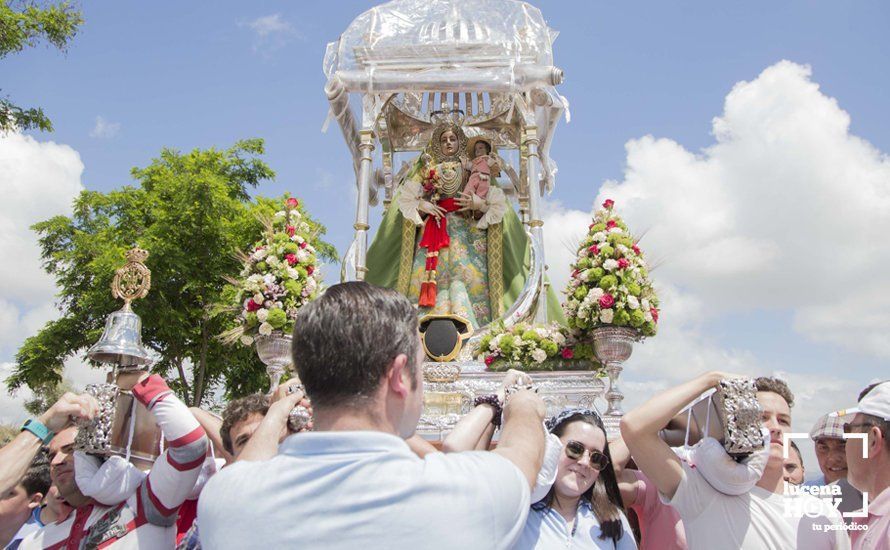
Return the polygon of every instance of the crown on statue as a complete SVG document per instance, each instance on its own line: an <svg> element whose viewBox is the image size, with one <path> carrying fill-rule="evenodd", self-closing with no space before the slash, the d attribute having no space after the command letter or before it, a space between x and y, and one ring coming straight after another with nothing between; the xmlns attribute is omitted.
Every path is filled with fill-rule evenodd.
<svg viewBox="0 0 890 550"><path fill-rule="evenodd" d="M439 110L430 113L430 120L432 124L436 126L445 125L451 125L459 127L463 126L465 119L465 115L464 111L459 109L455 110L449 109Z"/></svg>
<svg viewBox="0 0 890 550"><path fill-rule="evenodd" d="M144 263L149 256L149 252L146 250L137 247L129 250L125 255L128 262L139 263Z"/></svg>

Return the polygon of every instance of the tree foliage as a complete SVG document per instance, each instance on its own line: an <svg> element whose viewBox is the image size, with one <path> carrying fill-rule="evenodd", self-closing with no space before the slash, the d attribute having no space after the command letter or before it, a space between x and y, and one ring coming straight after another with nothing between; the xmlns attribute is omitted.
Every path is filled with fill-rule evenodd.
<svg viewBox="0 0 890 550"><path fill-rule="evenodd" d="M61 382L33 389L33 397L25 401L24 406L25 410L32 416L37 417L47 410L67 392L77 393L79 389L75 388L69 380L65 379Z"/></svg>
<svg viewBox="0 0 890 550"><path fill-rule="evenodd" d="M8 0L0 0L0 58L23 51L26 47L36 47L41 41L45 41L60 50L64 51L84 20L81 13L67 1L42 7L32 3L21 3L21 7L17 8L10 6ZM52 131L52 124L41 108L23 108L16 105L6 98L0 98L0 133L16 128L20 130L39 129L45 131Z"/></svg>
<svg viewBox="0 0 890 550"><path fill-rule="evenodd" d="M223 383L229 397L260 390L266 384L265 370L252 349L223 346L215 337L229 327L230 316L220 314L218 304L224 300L225 276L237 276L241 267L233 252L245 249L258 239L263 227L257 215L272 216L284 199L250 198L247 191L275 174L259 157L265 152L262 139L244 140L225 150L197 149L185 155L167 148L145 168L134 168L132 174L138 184L107 193L85 191L75 200L73 216L58 216L36 224L44 269L55 277L60 292L58 305L63 316L47 324L38 334L27 339L16 355L16 369L7 381L11 390L26 384L33 389L59 383L63 360L73 353L84 350L100 337L107 314L119 308L109 290L115 270L123 264L125 251L136 245L151 252L146 264L152 272L152 287L147 297L132 304L142 319L143 343L159 356L152 370L168 377L172 385L187 401L197 405L204 400L208 388ZM316 235L314 245L325 259L336 259L335 248L319 239L325 228L307 217Z"/></svg>

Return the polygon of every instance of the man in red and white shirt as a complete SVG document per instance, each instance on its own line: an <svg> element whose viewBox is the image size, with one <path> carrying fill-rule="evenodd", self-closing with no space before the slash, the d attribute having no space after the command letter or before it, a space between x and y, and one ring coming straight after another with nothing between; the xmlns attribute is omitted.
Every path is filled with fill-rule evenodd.
<svg viewBox="0 0 890 550"><path fill-rule="evenodd" d="M65 521L47 525L22 541L20 549L103 548L172 548L175 542L177 510L194 486L203 464L208 445L206 434L189 410L172 392L160 376L143 374L132 390L134 397L151 411L167 440L167 450L157 460L134 494L118 505L106 506L83 494L75 482L73 449L76 427L68 427L57 433L50 444L51 476L64 499L76 509ZM53 417L63 415L66 420L69 415L90 418L95 415L97 407L92 397L67 394L47 412L47 425L64 425L64 421Z"/></svg>

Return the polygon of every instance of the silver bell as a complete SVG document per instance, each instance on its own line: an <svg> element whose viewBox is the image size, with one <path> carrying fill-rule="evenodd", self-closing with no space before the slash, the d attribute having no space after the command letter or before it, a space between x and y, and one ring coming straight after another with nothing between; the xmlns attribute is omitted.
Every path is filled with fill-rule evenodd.
<svg viewBox="0 0 890 550"><path fill-rule="evenodd" d="M152 362L149 352L142 344L141 333L141 318L126 306L124 308L109 315L101 338L88 350L87 355L92 360L102 363L110 363L120 367L142 367Z"/></svg>

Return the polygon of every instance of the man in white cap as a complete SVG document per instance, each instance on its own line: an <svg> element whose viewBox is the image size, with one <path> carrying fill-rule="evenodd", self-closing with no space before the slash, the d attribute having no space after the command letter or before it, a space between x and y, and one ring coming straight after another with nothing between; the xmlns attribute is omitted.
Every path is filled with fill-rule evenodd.
<svg viewBox="0 0 890 550"><path fill-rule="evenodd" d="M824 497L837 502L836 509L843 514L862 509L862 494L847 481L848 469L845 448L847 441L843 436L843 429L844 421L850 421L851 416L843 417L830 414L826 414L819 418L809 434L815 445L815 452L819 467L823 475L804 484L808 486L822 487L829 485L836 485L841 488L839 497L830 492ZM853 518L844 516L844 522L851 525Z"/></svg>
<svg viewBox="0 0 890 550"><path fill-rule="evenodd" d="M864 518L857 518L856 522L861 529L850 530L853 550L864 550L885 549L890 547L890 380L868 386L860 395L857 407L836 412L837 416L853 415L852 420L843 426L846 434L865 434L865 438L848 438L846 448L849 482L863 493L868 506L868 515Z"/></svg>

